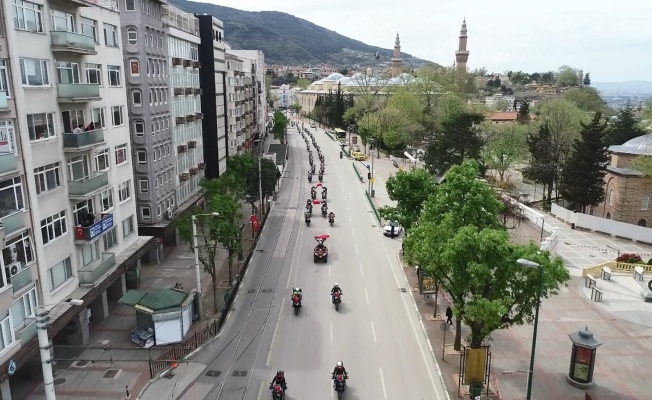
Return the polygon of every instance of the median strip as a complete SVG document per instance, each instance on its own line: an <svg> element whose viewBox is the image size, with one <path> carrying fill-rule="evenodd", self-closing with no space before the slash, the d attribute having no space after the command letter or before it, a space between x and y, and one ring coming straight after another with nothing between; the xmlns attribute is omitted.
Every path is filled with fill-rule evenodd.
<svg viewBox="0 0 652 400"><path fill-rule="evenodd" d="M380 226L381 222L381 218L370 196L369 192L365 189L365 196L370 205L375 216Z"/></svg>
<svg viewBox="0 0 652 400"><path fill-rule="evenodd" d="M355 164L355 161L352 161L352 165L361 183L365 183L364 182L362 175L359 172Z"/></svg>

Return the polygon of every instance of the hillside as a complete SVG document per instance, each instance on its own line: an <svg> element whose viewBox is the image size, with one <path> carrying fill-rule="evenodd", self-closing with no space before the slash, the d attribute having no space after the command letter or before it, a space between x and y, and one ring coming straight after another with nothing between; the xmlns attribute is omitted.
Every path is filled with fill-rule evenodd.
<svg viewBox="0 0 652 400"><path fill-rule="evenodd" d="M182 0L170 0L170 3L187 11L197 14L210 14L223 21L225 32L224 37L233 49L259 49L264 51L266 64L305 65L313 65L321 63L329 63L341 66L358 64L363 65L378 64L373 55L379 50L382 62L389 62L394 50L385 49L368 45L289 14L269 11L251 12L205 3ZM414 67L424 65L429 62L402 52L403 65ZM394 37L390 36L386 40L392 45Z"/></svg>

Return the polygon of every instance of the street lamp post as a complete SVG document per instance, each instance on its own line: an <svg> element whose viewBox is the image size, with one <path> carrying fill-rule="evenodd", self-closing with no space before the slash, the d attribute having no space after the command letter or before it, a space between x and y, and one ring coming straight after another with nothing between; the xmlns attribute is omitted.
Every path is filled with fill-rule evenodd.
<svg viewBox="0 0 652 400"><path fill-rule="evenodd" d="M198 296L198 317L200 321L203 316L203 307L201 297L202 293L201 278L201 273L199 259L198 243L197 224L197 216L219 216L219 213L215 212L209 214L196 214L191 216L192 225L193 247L195 269L196 281L196 289Z"/></svg>
<svg viewBox="0 0 652 400"><path fill-rule="evenodd" d="M538 269L539 273L537 293L537 300L535 312L534 326L530 362L528 373L527 391L526 398L527 400L531 400L534 364L535 358L537 335L538 329L539 313L543 280L543 267L539 264L526 259L518 259L517 263L524 267Z"/></svg>
<svg viewBox="0 0 652 400"><path fill-rule="evenodd" d="M40 305L36 307L35 318L40 355L43 375L45 396L46 400L56 400L56 396L54 386L54 381L52 367L53 360L51 357L50 350L52 346L49 340L48 331L50 317L49 316L49 311L44 308L49 305ZM84 301L79 299L73 299L68 302L73 306L80 306L84 304ZM56 306L56 304L50 306Z"/></svg>

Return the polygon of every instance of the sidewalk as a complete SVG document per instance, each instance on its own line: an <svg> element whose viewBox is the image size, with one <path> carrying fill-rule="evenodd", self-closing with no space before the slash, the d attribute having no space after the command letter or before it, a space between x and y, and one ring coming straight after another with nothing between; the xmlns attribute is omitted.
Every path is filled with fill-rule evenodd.
<svg viewBox="0 0 652 400"><path fill-rule="evenodd" d="M113 304L106 319L90 326L90 340L86 347L60 347L55 345L55 357L58 361L55 379L55 389L58 400L95 399L99 398L114 399L124 399L128 389L132 399L137 396L150 379L149 360L155 360L175 345L145 349L140 348L131 341L130 332L136 325L135 311L130 307L120 304ZM176 283L181 283L184 291L193 292L196 286L194 257L187 244L181 243L167 251L162 262L157 265L143 265L141 272L141 284L138 290L149 291L167 287L172 289ZM32 382L28 382L11 389L15 399L45 399L42 381L40 376ZM218 315L220 310L213 310L213 298L212 281L210 274L202 272L202 300L204 315L209 317ZM221 289L217 294L220 308L224 302L224 294L228 281L228 264L226 251L220 251L217 263L219 270L217 276ZM253 245L251 228L250 224L246 224L243 230L243 252L245 256ZM207 317L203 322L192 324L186 339L205 328L213 319ZM245 204L242 209L243 223L247 221L251 211L250 206ZM233 263L233 276L237 274L243 266L244 260Z"/></svg>

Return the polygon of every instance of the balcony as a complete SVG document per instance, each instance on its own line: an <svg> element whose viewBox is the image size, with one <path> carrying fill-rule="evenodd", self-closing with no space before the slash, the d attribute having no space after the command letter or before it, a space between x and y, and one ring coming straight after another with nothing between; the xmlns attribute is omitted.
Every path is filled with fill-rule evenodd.
<svg viewBox="0 0 652 400"><path fill-rule="evenodd" d="M17 164L16 155L13 153L0 153L0 175L2 175L17 171Z"/></svg>
<svg viewBox="0 0 652 400"><path fill-rule="evenodd" d="M0 92L0 113L7 112L9 112L10 111L8 101L7 92Z"/></svg>
<svg viewBox="0 0 652 400"><path fill-rule="evenodd" d="M22 346L26 346L31 340L37 336L37 331L36 324L34 319L26 320L26 326L17 334L17 338L21 341Z"/></svg>
<svg viewBox="0 0 652 400"><path fill-rule="evenodd" d="M81 286L91 287L100 282L103 277L110 272L113 267L115 267L116 263L115 255L112 253L103 253L101 259L94 262L83 268L78 270L78 278Z"/></svg>
<svg viewBox="0 0 652 400"><path fill-rule="evenodd" d="M63 84L61 83L57 85L58 103L83 103L85 102L101 100L99 92L99 84L79 83L67 83Z"/></svg>
<svg viewBox="0 0 652 400"><path fill-rule="evenodd" d="M25 220L25 211L14 211L10 214L0 218L0 228L2 239L4 244L4 238L10 236L14 233L22 230L26 227Z"/></svg>
<svg viewBox="0 0 652 400"><path fill-rule="evenodd" d="M99 214L91 215L93 214L84 216L93 216L90 223L85 226L84 225L76 226L74 234L76 244L86 244L92 241L111 229L114 227L113 214Z"/></svg>
<svg viewBox="0 0 652 400"><path fill-rule="evenodd" d="M77 33L61 31L51 31L51 48L52 52L61 52L77 54L92 55L97 55L96 44L93 38L88 36L82 35Z"/></svg>
<svg viewBox="0 0 652 400"><path fill-rule="evenodd" d="M69 198L73 200L82 200L86 198L109 185L108 177L108 173L100 173L84 180L76 181L68 181L69 191Z"/></svg>
<svg viewBox="0 0 652 400"><path fill-rule="evenodd" d="M10 278L9 283L13 285L13 292L15 293L26 286L32 282L32 277L31 266L28 266L18 273Z"/></svg>
<svg viewBox="0 0 652 400"><path fill-rule="evenodd" d="M91 149L94 147L106 144L102 128L90 131L86 131L79 134L65 133L64 132L63 139L64 152L83 152Z"/></svg>

